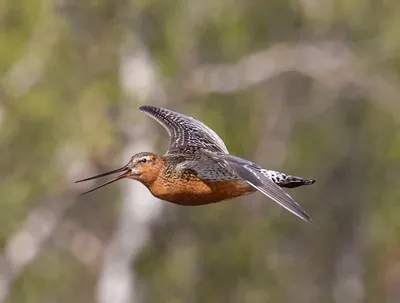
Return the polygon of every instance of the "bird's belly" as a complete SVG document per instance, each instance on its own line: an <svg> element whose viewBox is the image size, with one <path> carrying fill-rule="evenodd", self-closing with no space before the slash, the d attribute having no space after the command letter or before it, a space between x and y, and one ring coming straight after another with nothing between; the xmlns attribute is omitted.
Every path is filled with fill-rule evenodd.
<svg viewBox="0 0 400 303"><path fill-rule="evenodd" d="M183 181L165 184L165 182L156 182L151 186L149 188L153 195L159 198L176 204L190 206L196 206L219 202L225 200L241 196L255 191L255 189L248 184L244 180L239 179L235 180L216 181L192 180L181 180Z"/></svg>

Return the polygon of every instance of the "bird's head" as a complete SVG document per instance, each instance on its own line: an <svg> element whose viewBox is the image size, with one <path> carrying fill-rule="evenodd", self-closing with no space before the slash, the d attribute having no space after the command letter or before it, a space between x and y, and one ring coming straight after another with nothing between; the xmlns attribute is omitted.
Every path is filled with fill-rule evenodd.
<svg viewBox="0 0 400 303"><path fill-rule="evenodd" d="M153 153L147 152L143 152L133 155L129 162L124 166L118 169L114 170L77 181L74 183L78 183L95 179L109 175L117 173L123 173L113 179L82 194L86 194L107 185L122 179L127 178L140 181L147 186L151 185L158 176L161 168L163 164L163 159L158 155Z"/></svg>

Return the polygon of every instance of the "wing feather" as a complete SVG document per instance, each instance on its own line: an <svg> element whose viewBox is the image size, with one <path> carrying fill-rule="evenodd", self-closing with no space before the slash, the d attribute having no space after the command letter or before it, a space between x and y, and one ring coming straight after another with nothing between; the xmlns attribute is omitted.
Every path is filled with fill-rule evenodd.
<svg viewBox="0 0 400 303"><path fill-rule="evenodd" d="M168 131L170 137L169 142L168 153L172 153L186 148L187 147L191 147L195 149L206 149L210 151L228 154L228 151L222 139L217 135L218 134L203 123L193 118L180 113L175 112L171 110L148 105L144 105L139 108L140 110L156 120Z"/></svg>
<svg viewBox="0 0 400 303"><path fill-rule="evenodd" d="M262 173L262 168L256 164L232 155L224 155L226 162L229 166L239 177L243 179L249 184L295 215L308 223L314 224L311 218L307 213L291 196L269 178Z"/></svg>

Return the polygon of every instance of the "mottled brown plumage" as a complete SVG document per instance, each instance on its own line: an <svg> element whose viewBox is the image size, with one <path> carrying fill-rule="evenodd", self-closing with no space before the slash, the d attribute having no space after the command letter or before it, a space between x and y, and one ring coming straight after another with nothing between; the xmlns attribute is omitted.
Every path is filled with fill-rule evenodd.
<svg viewBox="0 0 400 303"><path fill-rule="evenodd" d="M255 189L242 179L226 180L207 180L199 178L195 171L188 170L180 171L174 168L177 164L172 162L168 156L165 160L160 157L160 161L164 161L167 163L160 170L157 177L149 184L145 184L149 189L153 195L159 198L179 205L192 206L202 205L219 202L225 200L241 196L255 191Z"/></svg>
<svg viewBox="0 0 400 303"><path fill-rule="evenodd" d="M165 109L147 105L139 108L165 127L169 134L170 140L167 153L163 156L148 152L144 152L134 155L127 165L119 169L103 174L77 181L82 182L122 171L120 176L85 193L87 193L123 178L127 178L139 181L145 185L153 195L159 198L179 205L194 206L215 203L252 193L258 190L300 218L311 223L311 219L301 206L290 197L281 187L291 188L315 183L315 181L270 170L264 169L252 162L229 154L224 142L216 133L201 122L185 115Z"/></svg>

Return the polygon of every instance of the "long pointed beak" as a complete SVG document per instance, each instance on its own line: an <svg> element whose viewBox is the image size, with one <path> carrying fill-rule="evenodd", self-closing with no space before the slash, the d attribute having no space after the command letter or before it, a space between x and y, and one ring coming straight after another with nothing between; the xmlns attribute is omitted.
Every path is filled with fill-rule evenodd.
<svg viewBox="0 0 400 303"><path fill-rule="evenodd" d="M87 178L76 181L74 183L78 183L95 179L109 175L116 173L122 172L124 173L111 180L107 182L92 189L81 194L82 195L84 195L107 185L115 182L121 179L127 178L131 176L132 174L130 167L129 168L128 164L118 169L101 174L97 175Z"/></svg>

